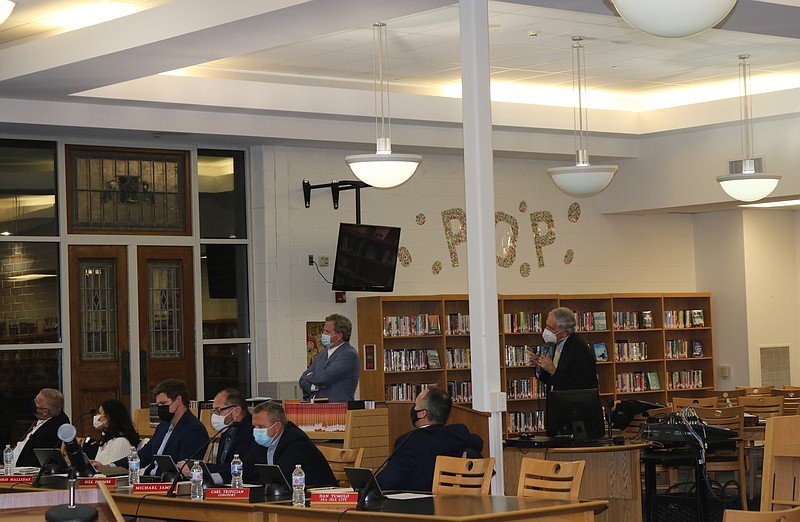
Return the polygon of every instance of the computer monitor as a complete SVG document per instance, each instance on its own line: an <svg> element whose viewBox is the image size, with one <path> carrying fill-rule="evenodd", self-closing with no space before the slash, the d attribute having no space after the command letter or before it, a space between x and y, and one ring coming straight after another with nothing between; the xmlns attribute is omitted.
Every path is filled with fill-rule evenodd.
<svg viewBox="0 0 800 522"><path fill-rule="evenodd" d="M260 464L254 464L259 477L259 482L264 488L264 492L265 500L285 500L291 498L292 494L292 489L282 471L278 465Z"/></svg>
<svg viewBox="0 0 800 522"><path fill-rule="evenodd" d="M548 393L546 423L548 435L556 437L568 437L577 442L594 441L601 439L606 431L603 410L598 388L590 389L562 390L554 390Z"/></svg>

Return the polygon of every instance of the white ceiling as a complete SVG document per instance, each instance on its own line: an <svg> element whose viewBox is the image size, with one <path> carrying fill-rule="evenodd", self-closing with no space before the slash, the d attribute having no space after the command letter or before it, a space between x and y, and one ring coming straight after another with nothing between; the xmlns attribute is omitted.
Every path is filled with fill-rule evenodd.
<svg viewBox="0 0 800 522"><path fill-rule="evenodd" d="M392 92L398 93L391 115L397 119L457 124L457 118L439 115L419 103L420 97L440 99L443 87L459 84L460 76L458 4L445 0L125 0L137 13L71 32L48 25L47 19L68 9L102 3L89 0L21 0L10 18L0 29L0 97L55 102L72 101L120 106L186 108L216 112L305 114L326 115L339 119L370 117L373 69L372 22L383 21L388 24ZM503 87L522 90L524 102L547 106L569 104L548 89L571 86L571 36L585 36L590 104L634 112L674 104L676 90L682 102L704 87L706 99L735 97L739 91L722 90L720 82L736 86L738 54L750 53L754 80L769 76L768 84L774 88L780 75L800 85L800 7L797 0L741 0L719 27L686 39L662 39L635 31L614 13L609 0L515 0L489 3L491 70L494 96L500 96ZM623 123L607 123L605 132L638 133ZM502 111L497 112L495 123L504 125ZM553 126L542 120L541 128ZM571 119L560 128L570 128Z"/></svg>

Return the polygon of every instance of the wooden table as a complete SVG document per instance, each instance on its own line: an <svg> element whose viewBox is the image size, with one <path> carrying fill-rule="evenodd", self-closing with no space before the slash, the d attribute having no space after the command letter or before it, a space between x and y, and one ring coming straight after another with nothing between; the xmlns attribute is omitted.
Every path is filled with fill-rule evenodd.
<svg viewBox="0 0 800 522"><path fill-rule="evenodd" d="M50 490L45 491L39 490L34 491L16 488L12 489L4 485L0 497L0 518L5 522L40 522L45 519L45 514L51 507L69 503L69 492L65 490L54 491ZM75 504L88 505L95 507L98 512L98 522L119 522L123 520L107 490L103 491L99 488L81 488L76 491Z"/></svg>
<svg viewBox="0 0 800 522"><path fill-rule="evenodd" d="M587 462L579 496L583 499L598 499L607 500L609 509L597 515L596 520L606 522L642 522L641 474L640 455L642 450L649 446L645 443L588 447L558 448L531 448L507 445L504 449L504 473L505 491L507 495L516 495L522 459L528 457L559 461L568 461L583 460Z"/></svg>
<svg viewBox="0 0 800 522"><path fill-rule="evenodd" d="M582 502L564 501L546 501L500 496L464 496L450 495L411 500L387 500L384 511L372 512L350 510L343 514L342 509L294 508L288 503L264 503L252 504L236 502L207 501L201 502L180 498L167 498L162 495L135 495L116 493L114 498L122 513L152 518L216 522L246 521L257 522L299 522L357 520L365 520L373 522L385 522L401 520L421 520L455 522L544 520L565 522L595 521L595 514L606 509L607 502L599 500Z"/></svg>

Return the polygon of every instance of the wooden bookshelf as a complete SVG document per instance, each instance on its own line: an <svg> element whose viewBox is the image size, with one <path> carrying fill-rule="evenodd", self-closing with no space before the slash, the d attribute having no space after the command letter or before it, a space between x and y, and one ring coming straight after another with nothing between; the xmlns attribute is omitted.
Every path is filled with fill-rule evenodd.
<svg viewBox="0 0 800 522"><path fill-rule="evenodd" d="M577 333L592 347L604 348L609 360L596 362L601 396L610 400L637 399L668 404L673 396L689 397L702 394L714 385L711 293L656 293L650 294L525 295L502 295L498 297L501 384L508 397L508 409L504 416L505 434L543 429L544 396L532 369L525 359L526 351L543 344L541 334L549 311L558 306L568 306L578 315ZM427 296L379 296L358 298L358 330L359 352L362 360L360 397L365 400L386 401L411 401L423 386L433 384L450 390L457 404L471 405L471 381L468 295L431 295ZM365 346L375 346L374 370L363 367ZM425 355L434 350L441 367L427 367ZM693 354L700 346L702 355Z"/></svg>

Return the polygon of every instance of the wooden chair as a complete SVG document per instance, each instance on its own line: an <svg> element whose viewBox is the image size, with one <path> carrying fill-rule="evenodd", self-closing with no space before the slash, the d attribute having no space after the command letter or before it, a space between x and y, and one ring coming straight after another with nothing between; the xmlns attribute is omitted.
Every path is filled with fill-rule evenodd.
<svg viewBox="0 0 800 522"><path fill-rule="evenodd" d="M363 458L365 449L363 448L344 449L321 445L318 447L326 459L341 487L349 487L350 485L344 470L345 467L361 467L361 463Z"/></svg>
<svg viewBox="0 0 800 522"><path fill-rule="evenodd" d="M717 450L708 456L706 464L708 472L736 471L739 484L740 497L743 509L747 509L747 501L746 488L747 476L745 464L745 441L738 439L735 444L735 448L728 450ZM693 408L697 416L709 425L722 427L736 431L740 437L744 431L744 406L721 408Z"/></svg>
<svg viewBox="0 0 800 522"><path fill-rule="evenodd" d="M759 420L783 415L783 396L743 396L739 398L739 402L745 408L745 412L759 418ZM763 445L755 443L750 445L746 449L749 472L748 476L749 496L753 497L754 493L755 478L757 475L757 469L763 461L764 449Z"/></svg>
<svg viewBox="0 0 800 522"><path fill-rule="evenodd" d="M800 522L800 506L792 509L780 511L772 511L760 512L733 510L725 510L723 518L723 522Z"/></svg>
<svg viewBox="0 0 800 522"><path fill-rule="evenodd" d="M798 406L800 406L800 389L796 390L788 389L774 389L770 391L772 396L783 396L783 415L794 415L798 414Z"/></svg>
<svg viewBox="0 0 800 522"><path fill-rule="evenodd" d="M517 497L531 497L544 499L573 500L578 499L586 461L561 462L544 460L533 458L522 458Z"/></svg>
<svg viewBox="0 0 800 522"><path fill-rule="evenodd" d="M746 390L740 389L734 390L710 390L706 391L706 396L709 397L713 396L718 398L717 407L729 407L738 406L738 397L746 395Z"/></svg>
<svg viewBox="0 0 800 522"><path fill-rule="evenodd" d="M772 389L774 389L774 386L752 386L754 387L746 386L736 386L736 390L745 390L745 395L752 396L769 396Z"/></svg>
<svg viewBox="0 0 800 522"><path fill-rule="evenodd" d="M785 390L800 390L800 386L792 385L784 385L783 388Z"/></svg>
<svg viewBox="0 0 800 522"><path fill-rule="evenodd" d="M677 412L681 411L686 407L692 407L715 408L717 407L717 397L673 397L672 402L673 410Z"/></svg>
<svg viewBox="0 0 800 522"><path fill-rule="evenodd" d="M490 491L492 474L494 468L495 458L491 457L482 459L467 459L454 457L438 456L435 465L432 494L456 494L489 495Z"/></svg>

